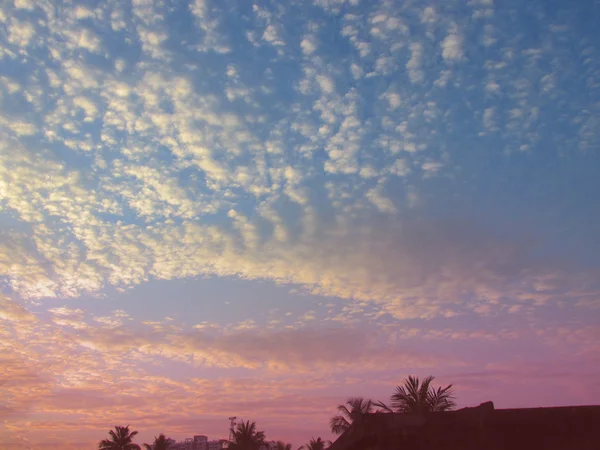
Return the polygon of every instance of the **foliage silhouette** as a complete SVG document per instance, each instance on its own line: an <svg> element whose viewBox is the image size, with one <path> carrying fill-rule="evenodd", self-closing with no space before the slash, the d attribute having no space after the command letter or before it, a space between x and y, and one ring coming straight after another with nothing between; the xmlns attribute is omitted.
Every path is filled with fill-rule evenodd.
<svg viewBox="0 0 600 450"><path fill-rule="evenodd" d="M277 441L276 444L275 450L292 450L292 444L283 442L284 441Z"/></svg>
<svg viewBox="0 0 600 450"><path fill-rule="evenodd" d="M168 438L162 433L157 437L155 437L153 444L149 444L145 443L143 445L146 450L168 450L172 444L172 440Z"/></svg>
<svg viewBox="0 0 600 450"><path fill-rule="evenodd" d="M228 450L260 450L261 445L265 444L265 433L262 431L257 431L256 424L255 422L246 421L238 424L236 429L231 429L233 439L229 442Z"/></svg>
<svg viewBox="0 0 600 450"><path fill-rule="evenodd" d="M421 383L418 377L409 376L404 382L404 386L397 386L396 391L391 397L391 407L381 402L374 403L376 406L380 407L387 412L393 412L419 414L424 414L430 412L448 411L454 409L456 405L454 401L454 392L451 384L443 388L439 387L436 389L431 385L434 379L434 376L428 376Z"/></svg>
<svg viewBox="0 0 600 450"><path fill-rule="evenodd" d="M139 433L136 431L129 431L129 425L124 427L120 426L115 426L115 430L109 430L110 439L105 439L100 442L98 446L98 450L141 450L140 446L134 443L133 442L133 438Z"/></svg>
<svg viewBox="0 0 600 450"><path fill-rule="evenodd" d="M306 446L301 446L298 450L306 449L307 450L326 450L327 447L331 445L331 441L324 441L320 436L316 439L312 438Z"/></svg>
<svg viewBox="0 0 600 450"><path fill-rule="evenodd" d="M333 434L341 434L352 426L352 425L361 421L365 414L373 413L373 401L359 397L350 397L345 404L338 405L337 409L340 414L331 418L330 423L330 427Z"/></svg>

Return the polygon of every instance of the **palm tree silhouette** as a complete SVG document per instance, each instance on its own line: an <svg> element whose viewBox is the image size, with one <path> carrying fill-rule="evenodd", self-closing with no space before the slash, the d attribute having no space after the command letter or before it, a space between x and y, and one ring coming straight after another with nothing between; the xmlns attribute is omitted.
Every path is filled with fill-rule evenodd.
<svg viewBox="0 0 600 450"><path fill-rule="evenodd" d="M320 438L322 437L318 437L317 439L312 438L306 446L302 446L297 450L300 450L306 448L306 450L325 450L327 445L327 448L330 444L331 446L331 441L325 441Z"/></svg>
<svg viewBox="0 0 600 450"><path fill-rule="evenodd" d="M120 426L115 426L115 430L109 430L110 439L105 439L100 442L98 446L98 450L141 450L140 446L132 442L134 437L139 433L136 431L129 431L129 425L124 427Z"/></svg>
<svg viewBox="0 0 600 450"><path fill-rule="evenodd" d="M423 414L429 412L438 412L452 410L457 404L453 401L454 397L453 385L449 385L444 388L438 387L437 389L431 386L434 376L428 376L421 383L418 377L409 376L405 381L403 386L397 386L396 391L391 397L391 408L381 402L375 403L376 406L382 407L385 411L392 412Z"/></svg>
<svg viewBox="0 0 600 450"><path fill-rule="evenodd" d="M284 443L283 441L278 441L277 440L275 449L278 450L292 450L292 444L288 443Z"/></svg>
<svg viewBox="0 0 600 450"><path fill-rule="evenodd" d="M260 450L260 448L265 442L265 433L262 431L257 431L256 424L255 422L246 421L246 422L243 421L238 424L236 429L231 429L232 437L228 447L229 450Z"/></svg>
<svg viewBox="0 0 600 450"><path fill-rule="evenodd" d="M331 418L330 423L331 431L335 434L340 434L347 430L354 424L362 420L365 414L373 412L373 401L365 399L361 397L350 397L345 404L338 405L337 409L340 414Z"/></svg>
<svg viewBox="0 0 600 450"><path fill-rule="evenodd" d="M143 445L146 450L168 450L172 444L172 440L168 438L162 433L157 437L155 437L153 444L149 444L145 443Z"/></svg>

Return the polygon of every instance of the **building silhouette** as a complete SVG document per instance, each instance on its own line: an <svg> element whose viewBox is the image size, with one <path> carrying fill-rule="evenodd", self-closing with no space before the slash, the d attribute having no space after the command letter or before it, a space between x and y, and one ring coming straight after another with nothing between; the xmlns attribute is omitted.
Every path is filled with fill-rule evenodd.
<svg viewBox="0 0 600 450"><path fill-rule="evenodd" d="M330 446L328 450L388 450L392 449L415 450L600 450L600 406L589 406L511 409L495 409L491 401L476 407L444 412L434 412L423 415L392 413L375 413L366 415L345 432Z"/></svg>
<svg viewBox="0 0 600 450"><path fill-rule="evenodd" d="M213 440L209 441L207 436L203 435L195 435L191 438L187 438L182 441L175 442L171 445L170 450L222 450L225 448L225 444L228 440L221 439Z"/></svg>

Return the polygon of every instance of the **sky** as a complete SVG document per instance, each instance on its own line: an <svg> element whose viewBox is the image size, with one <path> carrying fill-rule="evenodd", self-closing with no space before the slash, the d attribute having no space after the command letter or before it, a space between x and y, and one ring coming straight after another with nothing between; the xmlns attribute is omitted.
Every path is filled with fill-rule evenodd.
<svg viewBox="0 0 600 450"><path fill-rule="evenodd" d="M116 424L139 430L138 444L162 432L178 440L196 434L227 438L230 416L256 421L267 437L304 445L311 436L331 439L327 422L349 395L386 400L407 375L434 375L439 385L454 384L459 408L492 400L498 408L600 404L600 30L600 2L593 0L414 0L398 1L338 0L117 0L95 1L5 0L0 8L0 430L5 448L90 449Z"/></svg>

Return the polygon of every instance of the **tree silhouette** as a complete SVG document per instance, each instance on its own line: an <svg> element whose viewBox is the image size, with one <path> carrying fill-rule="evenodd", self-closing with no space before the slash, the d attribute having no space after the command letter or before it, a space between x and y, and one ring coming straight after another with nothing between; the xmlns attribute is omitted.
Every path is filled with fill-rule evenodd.
<svg viewBox="0 0 600 450"><path fill-rule="evenodd" d="M283 441L278 441L277 440L275 449L278 450L292 450L292 444L288 443L284 443Z"/></svg>
<svg viewBox="0 0 600 450"><path fill-rule="evenodd" d="M168 438L162 433L157 437L155 437L153 444L149 444L145 443L143 445L146 450L168 450L172 444L172 440Z"/></svg>
<svg viewBox="0 0 600 450"><path fill-rule="evenodd" d="M246 421L246 422L243 421L238 424L236 429L231 429L232 437L228 447L231 450L260 450L261 445L265 444L265 433L262 431L257 431L255 422Z"/></svg>
<svg viewBox="0 0 600 450"><path fill-rule="evenodd" d="M139 433L136 431L129 431L129 425L124 427L120 426L115 426L115 430L109 430L110 439L105 439L100 442L98 446L99 450L141 450L140 446L132 442L134 437Z"/></svg>
<svg viewBox="0 0 600 450"><path fill-rule="evenodd" d="M301 446L298 450L304 449L309 450L324 450L332 443L329 441L324 441L320 436L316 439L312 438L306 446Z"/></svg>
<svg viewBox="0 0 600 450"><path fill-rule="evenodd" d="M422 414L429 412L435 412L446 411L454 409L456 405L454 401L454 392L451 384L444 388L438 387L437 389L431 386L434 376L428 376L421 383L418 377L409 376L405 381L403 386L397 386L396 391L391 397L391 408L381 402L375 404L386 411L391 412Z"/></svg>
<svg viewBox="0 0 600 450"><path fill-rule="evenodd" d="M354 424L359 422L363 419L364 415L373 412L373 401L365 399L361 397L350 397L345 404L338 405L337 409L340 414L331 418L330 423L331 431L335 434L340 434L347 430Z"/></svg>

